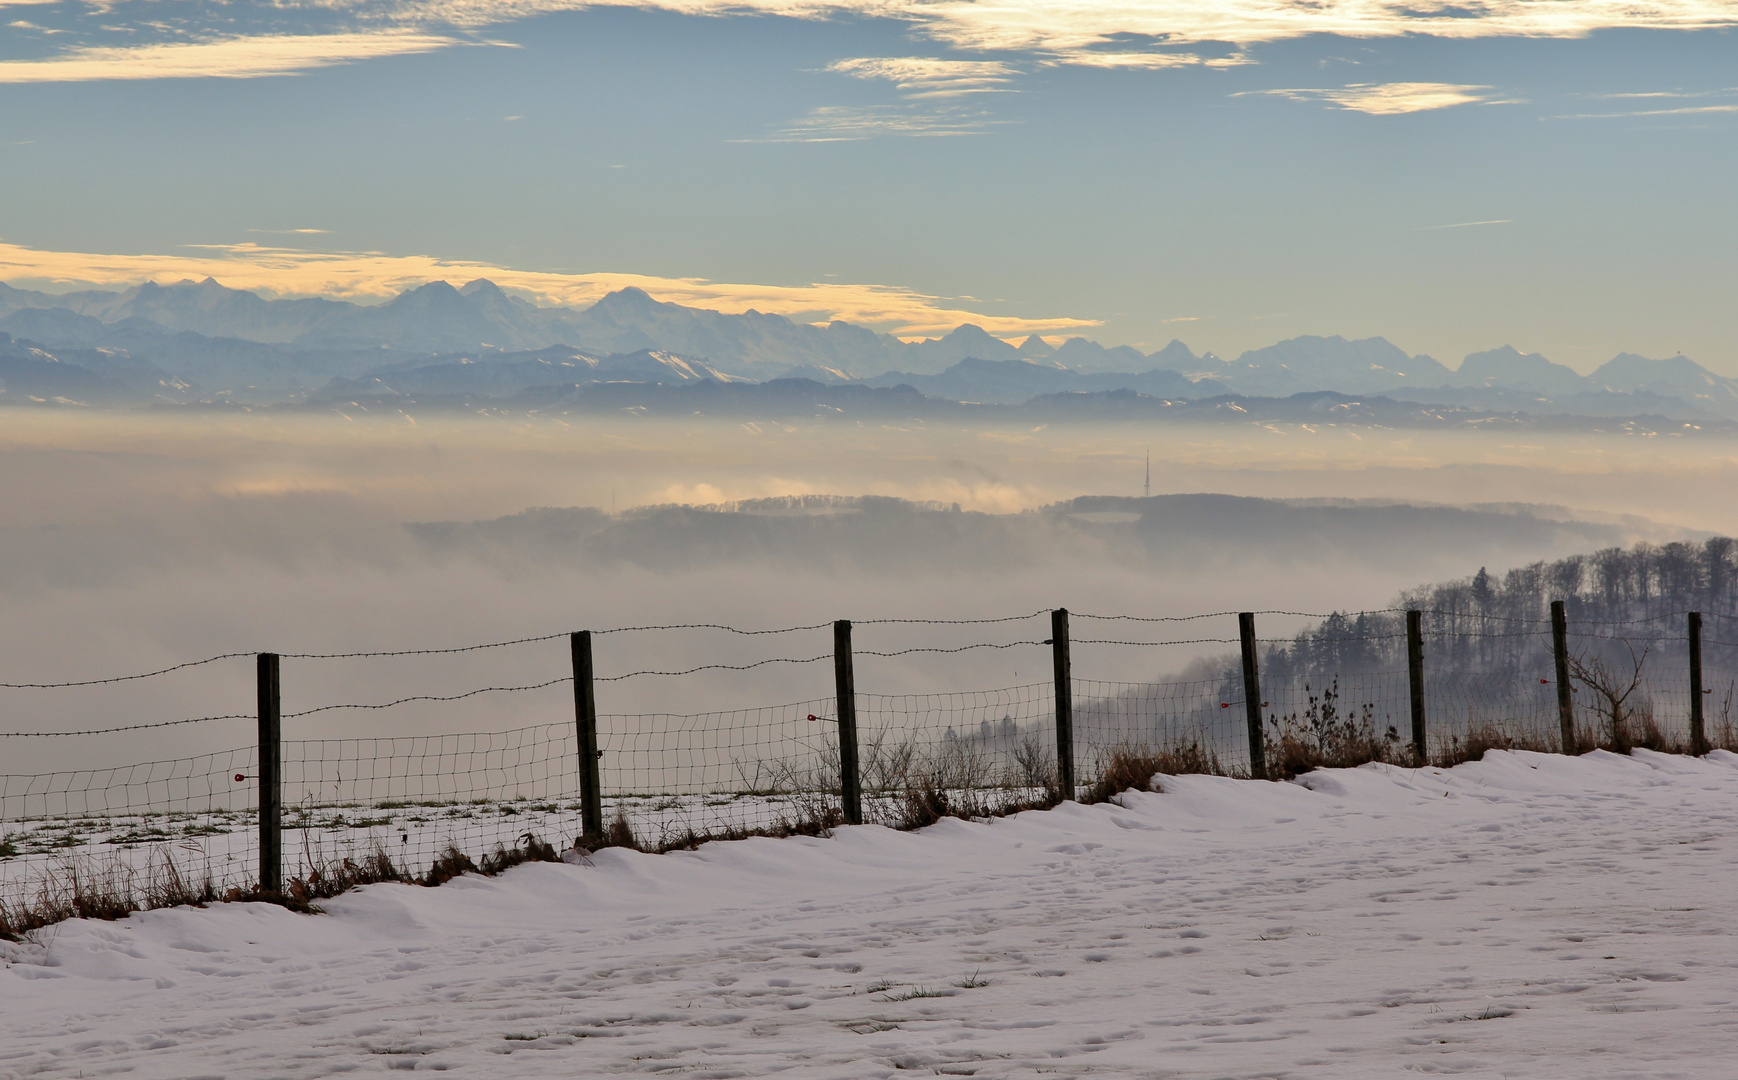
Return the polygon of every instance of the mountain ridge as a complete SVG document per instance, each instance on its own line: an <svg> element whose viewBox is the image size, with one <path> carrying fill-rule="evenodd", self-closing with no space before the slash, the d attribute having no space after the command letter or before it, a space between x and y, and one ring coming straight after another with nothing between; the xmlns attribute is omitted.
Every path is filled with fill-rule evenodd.
<svg viewBox="0 0 1738 1080"><path fill-rule="evenodd" d="M938 337L907 342L851 323L808 324L755 310L734 314L665 302L633 286L611 292L587 308L538 306L481 277L457 287L446 281L424 282L377 306L320 298L271 300L206 279L165 285L147 282L115 292L40 293L0 283L0 331L79 367L72 351L101 368L92 351L159 368L180 399L196 390L252 403L304 399L335 382L401 377L405 365L434 368L460 357L505 359L549 349L594 359L660 353L707 377L767 382L789 374L886 388L902 384L960 400L1014 403L1036 394L1125 389L1158 397L1211 397L1224 393L1278 396L1321 390L1458 406L1611 416L1654 411L1687 418L1738 418L1738 384L1680 356L1658 361L1622 352L1589 375L1506 345L1467 356L1455 370L1426 355L1410 355L1382 337L1298 336L1224 360L1174 341L1148 354L1129 346L1108 347L1076 335L1054 346L1033 334L1016 346L968 322ZM656 382L672 368L660 361L639 371Z"/></svg>

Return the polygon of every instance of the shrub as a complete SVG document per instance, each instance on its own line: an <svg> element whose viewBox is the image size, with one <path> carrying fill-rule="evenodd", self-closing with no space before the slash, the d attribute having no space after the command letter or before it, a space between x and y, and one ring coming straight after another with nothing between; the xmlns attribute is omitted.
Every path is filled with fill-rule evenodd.
<svg viewBox="0 0 1738 1080"><path fill-rule="evenodd" d="M1155 749L1124 744L1113 749L1105 760L1098 778L1081 797L1081 802L1089 804L1106 801L1124 790L1148 791L1155 775L1211 774L1226 775L1214 751L1202 747L1198 741L1191 741L1167 748Z"/></svg>
<svg viewBox="0 0 1738 1080"><path fill-rule="evenodd" d="M1393 727L1381 734L1376 733L1373 718L1374 706L1369 702L1349 712L1343 709L1337 677L1331 685L1312 694L1306 682L1307 707L1301 712L1282 717L1274 714L1269 720L1272 730L1267 733L1264 746L1268 779L1289 779L1313 769L1327 767L1355 767L1372 761L1397 762L1412 758L1410 747L1402 743Z"/></svg>

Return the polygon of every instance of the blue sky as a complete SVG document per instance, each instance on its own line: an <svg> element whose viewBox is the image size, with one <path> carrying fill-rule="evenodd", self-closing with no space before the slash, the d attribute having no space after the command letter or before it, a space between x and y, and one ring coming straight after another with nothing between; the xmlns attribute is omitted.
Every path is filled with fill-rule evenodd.
<svg viewBox="0 0 1738 1080"><path fill-rule="evenodd" d="M1074 333L1157 348L1173 337L1226 355L1301 333L1377 335L1446 361L1507 342L1586 370L1619 351L1688 356L1738 375L1738 218L1731 193L1738 154L1738 3L1684 1L1646 7L1566 0L1497 0L1484 4L1101 3L1097 0L715 4L710 0L589 8L559 0L214 4L184 0L0 3L0 279L62 286L213 273L228 284L369 298L429 277L489 276L547 299L583 300L625 282L683 302L860 319L918 334L970 317L1005 335Z"/></svg>

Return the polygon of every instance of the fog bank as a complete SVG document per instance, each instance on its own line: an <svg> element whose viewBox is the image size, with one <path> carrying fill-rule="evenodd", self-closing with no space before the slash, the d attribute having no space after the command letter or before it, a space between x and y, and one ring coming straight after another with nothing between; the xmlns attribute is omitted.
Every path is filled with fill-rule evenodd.
<svg viewBox="0 0 1738 1080"><path fill-rule="evenodd" d="M1170 615L1255 608L1315 611L1377 607L1418 583L1620 543L1738 528L1729 499L1737 456L1660 440L1571 439L1531 446L1465 436L1427 440L1377 431L1144 429L1112 426L995 430L606 421L582 427L530 422L32 413L9 412L0 444L0 680L32 682L124 673L229 651L329 652L439 647L624 625L709 622L764 628L851 619L1001 617L1063 605L1080 612ZM567 673L564 641L443 658L364 661L285 660L285 710L542 681ZM252 711L251 666L242 659L143 682L72 691L0 691L6 730L69 729ZM825 663L611 684L599 697L605 712L687 711L828 696ZM561 688L368 713L328 712L297 722L298 734L492 729L571 715L571 699ZM746 639L689 631L600 638L599 673L825 654L826 632ZM1047 651L1023 648L861 662L857 681L865 693L984 688L1047 679ZM245 720L101 739L105 761L160 757L252 739ZM1094 648L1076 653L1081 678L1150 679L1224 645ZM1043 639L1038 622L981 627L859 627L863 650ZM812 493L939 502L935 511L888 502L750 513L656 507ZM1081 496L1139 496L1149 439L1154 492L1260 497L1281 503L1198 497L1067 503ZM8 771L26 771L69 752L7 741ZM1159 626L1144 640L1233 636L1228 618L1173 633ZM1263 635L1296 628L1269 617Z"/></svg>

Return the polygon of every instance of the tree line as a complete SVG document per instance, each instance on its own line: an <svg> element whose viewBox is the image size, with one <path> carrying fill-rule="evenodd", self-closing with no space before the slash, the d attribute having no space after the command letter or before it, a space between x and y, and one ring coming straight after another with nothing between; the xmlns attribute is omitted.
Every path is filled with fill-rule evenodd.
<svg viewBox="0 0 1738 1080"><path fill-rule="evenodd" d="M1686 611L1700 611L1709 622L1704 639L1705 664L1731 668L1738 655L1722 641L1738 639L1738 628L1725 621L1738 618L1738 540L1718 535L1701 542L1642 543L1521 566L1497 575L1482 567L1470 577L1404 591L1393 607L1423 611L1427 671L1516 675L1550 667L1550 604L1562 599L1568 617L1570 651L1587 656L1626 656L1632 651L1661 659L1684 656ZM1404 669L1406 644L1403 613L1336 613L1284 643L1271 643L1264 651L1263 672L1275 678L1308 678L1334 673Z"/></svg>

